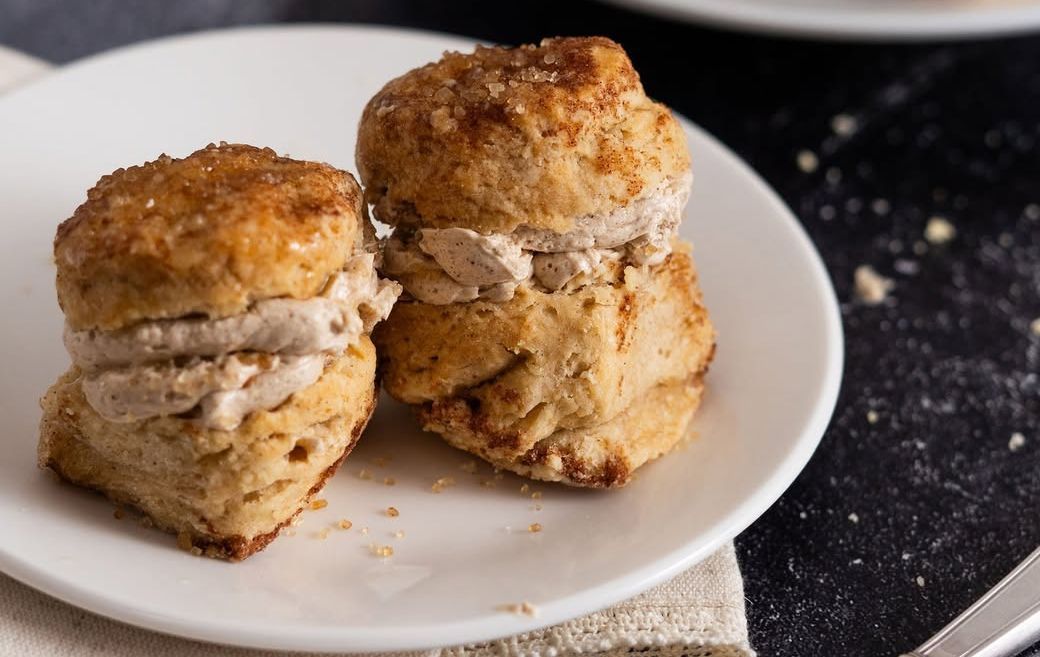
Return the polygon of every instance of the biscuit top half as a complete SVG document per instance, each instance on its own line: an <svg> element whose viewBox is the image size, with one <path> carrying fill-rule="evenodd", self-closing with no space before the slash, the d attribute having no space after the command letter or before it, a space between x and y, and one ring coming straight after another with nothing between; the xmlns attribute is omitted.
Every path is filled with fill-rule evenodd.
<svg viewBox="0 0 1040 657"><path fill-rule="evenodd" d="M462 227L482 233L507 233L522 225L564 233L572 228L577 217L606 213L624 206L690 170L689 157L682 128L667 107L648 98L626 52L616 43L602 36L544 39L540 44L509 48L479 46L472 54L446 53L441 60L411 71L390 82L367 103L359 128L357 160L366 195L378 219L394 225L407 224L431 228Z"/></svg>
<svg viewBox="0 0 1040 657"><path fill-rule="evenodd" d="M323 164L278 157L274 151L243 145L210 145L180 160L163 155L153 162L118 170L101 178L71 217L59 226L54 244L58 298L69 325L76 329L118 329L143 320L198 315L222 317L242 312L255 301L273 297L310 298L319 292L330 275L341 269L365 236L360 187L350 174Z"/></svg>

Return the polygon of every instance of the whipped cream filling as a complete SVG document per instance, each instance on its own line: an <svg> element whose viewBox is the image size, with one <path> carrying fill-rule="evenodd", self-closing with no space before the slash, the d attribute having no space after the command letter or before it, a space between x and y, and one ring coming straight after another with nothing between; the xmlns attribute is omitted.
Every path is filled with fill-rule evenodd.
<svg viewBox="0 0 1040 657"><path fill-rule="evenodd" d="M237 427L250 412L275 408L295 392L314 383L323 372L327 354L339 354L388 316L401 290L400 284L377 277L373 253L365 253L352 257L341 271L332 276L318 296L303 300L278 298L259 301L241 314L222 319L184 318L144 322L120 331L78 330L65 327L64 342L73 362L85 373L81 383L88 402L101 416L112 422L130 422L157 416L188 413L205 427L228 430Z"/></svg>
<svg viewBox="0 0 1040 657"><path fill-rule="evenodd" d="M270 409L280 404L294 392L317 381L324 369L325 357L322 353L299 356L264 355L258 358L235 354L214 360L198 359L186 365L150 364L127 368L104 370L84 376L81 385L88 403L107 421L124 423L158 416L187 413L197 409L197 418L209 428L228 430L236 428L250 412L259 408Z"/></svg>
<svg viewBox="0 0 1040 657"><path fill-rule="evenodd" d="M423 302L438 305L484 299L497 302L509 300L520 285L531 285L550 291L560 290L575 281L595 279L605 273L604 264L621 260L640 266L661 264L671 251L671 242L677 231L692 183L692 174L688 174L667 180L646 196L605 214L584 216L575 220L574 228L564 234L520 225L513 233L485 235L463 228L396 230L385 244L383 272L400 282L411 296Z"/></svg>
<svg viewBox="0 0 1040 657"><path fill-rule="evenodd" d="M342 270L333 275L319 296L304 300L281 298L259 301L242 314L217 319L189 318L147 321L119 331L75 330L66 325L64 332L64 343L74 363L84 371L161 361L183 356L214 356L239 351L257 351L273 353L300 354L343 350L388 315L400 290L395 283L379 278L375 272L373 254L368 253L352 257Z"/></svg>

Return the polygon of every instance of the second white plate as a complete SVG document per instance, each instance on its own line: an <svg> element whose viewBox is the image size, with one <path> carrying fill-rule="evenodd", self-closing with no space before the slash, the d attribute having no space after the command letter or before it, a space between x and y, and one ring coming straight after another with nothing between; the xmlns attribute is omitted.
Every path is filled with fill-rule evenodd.
<svg viewBox="0 0 1040 657"><path fill-rule="evenodd" d="M0 99L1 197L0 306L6 310L0 331L5 366L0 372L0 408L6 429L0 436L0 569L34 587L86 609L145 627L199 639L254 647L322 651L386 651L465 643L508 635L572 618L627 598L697 562L756 519L788 486L811 455L830 417L841 377L842 343L836 302L821 262L799 225L771 190L729 151L693 125L686 125L697 181L682 234L695 242L705 296L721 337L694 443L649 466L623 491L593 492L532 483L541 500L520 492L521 479L459 469L470 458L419 432L406 410L385 399L359 448L325 490L328 508L306 514L302 526L245 563L231 564L191 557L175 548L172 537L113 518L112 507L98 496L56 483L34 466L39 396L68 363L60 339L62 318L54 298L51 244L56 224L71 213L100 174L165 153L183 155L216 139L246 142L353 170L354 134L362 105L385 81L450 49L470 49L473 44L455 38L387 29L330 27L259 29L204 34L125 49L71 66ZM532 601L542 612L535 619L500 612L498 606L521 601ZM384 561L369 553L369 544L393 545L394 556ZM436 479L451 476L458 484L436 495L429 488ZM344 517L354 528L320 534ZM391 504L401 511L396 519L382 513ZM534 521L543 525L540 534L526 531Z"/></svg>
<svg viewBox="0 0 1040 657"><path fill-rule="evenodd" d="M694 22L703 22L731 28L761 32L832 39L849 39L879 41L909 41L931 39L966 38L1027 32L1040 28L1040 1L1036 0L609 0L614 3Z"/></svg>

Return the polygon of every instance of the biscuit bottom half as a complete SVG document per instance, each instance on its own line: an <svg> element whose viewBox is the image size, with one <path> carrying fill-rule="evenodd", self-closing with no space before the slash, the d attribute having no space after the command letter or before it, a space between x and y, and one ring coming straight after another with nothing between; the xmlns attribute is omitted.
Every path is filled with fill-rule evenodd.
<svg viewBox="0 0 1040 657"><path fill-rule="evenodd" d="M129 423L114 423L104 420L88 405L80 386L80 372L73 367L50 388L42 400L43 413L38 462L69 482L99 491L117 503L139 508L157 527L176 534L182 547L198 549L210 556L240 560L266 547L321 489L353 447L372 414L376 403L375 348L366 336L341 355L330 359L320 379L271 410L252 413L233 431L209 430L185 418L161 417Z"/></svg>
<svg viewBox="0 0 1040 657"><path fill-rule="evenodd" d="M500 303L483 301L437 306L416 302L400 302L372 336L381 350L381 370L385 387L392 396L413 406L424 429L440 434L449 443L521 475L578 486L605 488L626 485L637 467L671 450L687 433L688 424L700 402L705 375L715 351L715 334L703 302L690 249L682 244L662 264L652 267L624 267L612 278L569 292L550 293L522 287L513 299Z"/></svg>

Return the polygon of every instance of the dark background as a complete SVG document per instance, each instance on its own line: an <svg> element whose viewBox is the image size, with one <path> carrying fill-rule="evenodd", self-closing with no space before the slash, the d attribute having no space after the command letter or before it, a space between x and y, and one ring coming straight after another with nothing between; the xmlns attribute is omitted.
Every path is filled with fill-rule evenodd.
<svg viewBox="0 0 1040 657"><path fill-rule="evenodd" d="M664 21L593 2L436 2L370 1L349 2L115 1L0 0L0 42L59 63L130 42L198 29L266 22L361 21L446 31L504 43L520 43L560 34L605 34L627 47L649 91L720 138L756 168L786 199L820 249L842 303L847 352L846 375L834 419L814 459L787 494L737 541L745 577L751 640L763 656L891 656L918 644L971 603L1040 543L1040 337L1029 329L1040 307L1040 37L922 45L856 45L797 41L736 34ZM854 268L867 263L896 282L888 302L872 307L854 300L851 284ZM957 237L942 247L923 242L923 229L931 216L942 216L957 228ZM850 136L836 135L831 120L838 114L852 116L859 128ZM818 155L819 169L807 173L795 164L803 148ZM1027 439L1018 451L1008 447L1014 431Z"/></svg>

